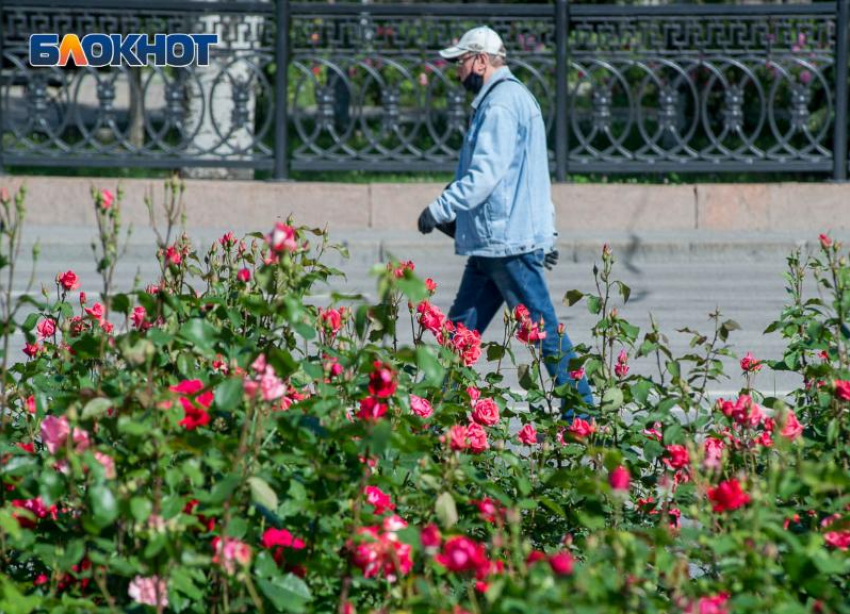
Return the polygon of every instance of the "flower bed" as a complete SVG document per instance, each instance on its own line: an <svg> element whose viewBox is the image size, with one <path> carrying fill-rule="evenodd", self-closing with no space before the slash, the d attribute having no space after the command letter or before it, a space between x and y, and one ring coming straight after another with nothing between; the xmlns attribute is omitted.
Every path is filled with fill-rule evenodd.
<svg viewBox="0 0 850 614"><path fill-rule="evenodd" d="M724 376L719 357L732 353L727 338L737 325L715 313L710 332L684 331L693 337L690 353L675 357L658 327L642 333L623 317L631 290L613 277L614 255L606 248L593 272L597 293L568 292L565 300L598 314L592 346L580 347L570 370L587 375L600 402L587 408L571 386L555 387L540 364L541 327L521 308L506 314L504 342L483 344L477 332L453 326L430 301L438 285L417 279L413 262L377 265L378 304L343 296L318 307L310 291L340 275L320 259L332 246L324 232L278 222L269 233L236 238L230 232L204 252L176 232L182 186L169 181L158 256L162 276L143 291L121 295L110 290L121 239L121 193L93 192L99 226L97 260L104 290L98 298L82 296L74 271L57 271L55 298L15 297L10 292L24 209L24 193L2 193L2 264L10 276L0 290L5 339L0 446L0 611L17 614L36 612L556 612L849 612L850 482L848 334L850 271L841 247L823 235L818 254L789 256L789 305L767 332L787 338L785 357L776 363L742 358L739 395L714 403L706 386ZM807 384L785 399L761 395L756 384L762 368L800 371ZM9 336L19 330L28 338L21 362L9 356ZM632 373L635 360L658 365L652 378ZM815 278L820 298L805 300L804 281ZM528 346L532 362L517 365L514 347ZM520 389L510 389L503 373L518 368ZM399 326L412 327L414 343L399 344ZM558 413L563 401L581 417L566 422Z"/></svg>

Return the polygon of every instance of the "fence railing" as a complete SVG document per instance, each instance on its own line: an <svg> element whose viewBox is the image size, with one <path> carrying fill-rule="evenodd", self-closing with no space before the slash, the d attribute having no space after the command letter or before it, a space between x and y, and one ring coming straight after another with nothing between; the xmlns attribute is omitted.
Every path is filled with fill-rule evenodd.
<svg viewBox="0 0 850 614"><path fill-rule="evenodd" d="M424 4L327 4L253 0L0 0L0 166L111 166L248 168L269 171L274 178L286 178L290 170L453 170L471 109L452 66L440 60L437 52L474 25L486 23L499 32L507 45L510 67L540 100L549 132L551 170L560 181L571 173L740 172L807 171L845 179L848 171L848 0L800 5L613 6L572 4L567 0L548 5ZM34 68L28 65L28 36L33 33L218 32L221 41L208 68Z"/></svg>

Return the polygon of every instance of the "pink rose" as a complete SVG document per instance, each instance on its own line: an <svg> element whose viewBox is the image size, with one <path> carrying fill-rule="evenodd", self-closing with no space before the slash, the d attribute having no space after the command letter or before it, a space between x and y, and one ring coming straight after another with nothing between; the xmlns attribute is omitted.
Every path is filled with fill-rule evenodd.
<svg viewBox="0 0 850 614"><path fill-rule="evenodd" d="M221 565L228 575L233 575L236 571L237 566L246 567L250 564L251 558L251 547L235 538L225 537L226 538L214 537L212 544L215 554L213 558L213 562Z"/></svg>
<svg viewBox="0 0 850 614"><path fill-rule="evenodd" d="M460 357L464 365L469 367L475 364L479 358L481 353L481 338L478 331L468 329L462 324L458 324L455 333L451 340L451 344Z"/></svg>
<svg viewBox="0 0 850 614"><path fill-rule="evenodd" d="M294 252L298 247L295 229L288 225L282 222L278 222L267 237L268 244L273 251L277 253L285 251Z"/></svg>
<svg viewBox="0 0 850 614"><path fill-rule="evenodd" d="M472 413L472 419L478 424L486 426L491 426L497 424L500 416L498 407L494 400L489 398L484 398L475 402L474 409Z"/></svg>
<svg viewBox="0 0 850 614"><path fill-rule="evenodd" d="M44 339L51 336L55 333L56 328L55 321L49 318L43 320L38 324L36 328L39 339Z"/></svg>
<svg viewBox="0 0 850 614"><path fill-rule="evenodd" d="M429 524L423 528L420 534L420 540L424 549L434 549L439 548L442 542L442 537L439 528L434 524Z"/></svg>
<svg viewBox="0 0 850 614"><path fill-rule="evenodd" d="M524 425L518 433L518 437L520 441L524 444L531 446L537 444L537 432L533 424L529 423Z"/></svg>
<svg viewBox="0 0 850 614"><path fill-rule="evenodd" d="M468 445L467 440L467 427L464 425L453 425L449 431L449 441L451 449L459 451L467 449Z"/></svg>
<svg viewBox="0 0 850 614"><path fill-rule="evenodd" d="M270 401L275 400L283 396L286 392L286 387L282 381L276 375L272 366L268 365L260 379L259 384L261 395L264 401Z"/></svg>
<svg viewBox="0 0 850 614"><path fill-rule="evenodd" d="M740 365L742 371L747 372L756 372L762 369L763 365L762 362L754 358L752 354L749 351L742 360L741 358Z"/></svg>
<svg viewBox="0 0 850 614"><path fill-rule="evenodd" d="M57 281L65 291L75 290L80 287L80 284L77 275L71 270L69 270L64 273L60 273L57 277Z"/></svg>
<svg viewBox="0 0 850 614"><path fill-rule="evenodd" d="M64 417L46 416L42 422L40 430L42 441L51 454L55 454L67 441L70 432L70 428L67 419Z"/></svg>
<svg viewBox="0 0 850 614"><path fill-rule="evenodd" d="M716 469L721 466L722 456L724 445L723 441L709 436L704 442L704 455L703 466L707 469Z"/></svg>
<svg viewBox="0 0 850 614"><path fill-rule="evenodd" d="M156 576L147 577L136 576L130 584L128 590L128 595L137 603L154 607L168 607L167 585L166 581Z"/></svg>
<svg viewBox="0 0 850 614"><path fill-rule="evenodd" d="M243 268L238 271L237 276L238 281L245 283L249 282L251 278L251 270L247 268Z"/></svg>
<svg viewBox="0 0 850 614"><path fill-rule="evenodd" d="M112 205L114 200L114 196L111 191L102 188L100 198L100 204L102 209L106 210L110 209Z"/></svg>
<svg viewBox="0 0 850 614"><path fill-rule="evenodd" d="M803 431L803 427L798 420L794 412L789 410L786 415L784 424L780 434L789 440L793 440L800 436Z"/></svg>
<svg viewBox="0 0 850 614"><path fill-rule="evenodd" d="M575 418L568 430L576 438L583 439L596 432L596 427L595 422L590 423L580 418Z"/></svg>
<svg viewBox="0 0 850 614"><path fill-rule="evenodd" d="M433 414L433 410L429 402L425 399L414 395L410 395L410 406L413 413L422 418L428 418Z"/></svg>
<svg viewBox="0 0 850 614"><path fill-rule="evenodd" d="M418 320L421 326L435 335L440 335L447 322L446 317L441 310L426 300L419 303L417 307L417 311L419 315Z"/></svg>
<svg viewBox="0 0 850 614"><path fill-rule="evenodd" d="M174 246L169 246L165 252L165 258L168 263L176 266L181 264L182 260L182 255L180 251Z"/></svg>
<svg viewBox="0 0 850 614"><path fill-rule="evenodd" d="M469 450L475 454L480 453L489 448L489 444L487 440L487 434L483 427L476 423L470 423L467 427L466 434Z"/></svg>
<svg viewBox="0 0 850 614"><path fill-rule="evenodd" d="M394 510L395 506L391 501L390 496L379 488L375 486L368 486L364 488L367 503L374 507L374 513L379 516L388 510Z"/></svg>
<svg viewBox="0 0 850 614"><path fill-rule="evenodd" d="M717 595L709 597L701 597L698 601L690 603L684 610L685 614L728 614L729 611L726 604L730 596L724 592Z"/></svg>
<svg viewBox="0 0 850 614"><path fill-rule="evenodd" d="M116 473L115 464L113 458L106 454L95 450L94 455L97 461L103 466L106 478L109 479L116 479Z"/></svg>
<svg viewBox="0 0 850 614"><path fill-rule="evenodd" d="M435 557L436 561L450 571L455 573L468 572L475 572L481 569L489 569L489 561L487 560L485 546L464 536L455 536L448 539L443 546L443 551Z"/></svg>

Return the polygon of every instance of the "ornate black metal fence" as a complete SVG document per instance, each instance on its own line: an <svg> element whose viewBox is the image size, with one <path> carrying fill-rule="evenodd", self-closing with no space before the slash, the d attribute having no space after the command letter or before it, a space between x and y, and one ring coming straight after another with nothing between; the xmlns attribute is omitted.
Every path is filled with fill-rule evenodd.
<svg viewBox="0 0 850 614"><path fill-rule="evenodd" d="M0 165L219 167L265 168L281 179L291 170L440 170L453 168L468 118L468 101L451 67L435 53L471 26L485 22L503 35L512 70L527 83L542 104L550 134L550 162L558 180L576 172L811 171L845 179L848 171L847 118L849 0L798 5L729 6L725 5L621 6L572 4L567 0L548 5L402 5L290 3L286 0L0 0ZM34 68L28 65L28 36L33 33L219 32L222 43L207 68Z"/></svg>

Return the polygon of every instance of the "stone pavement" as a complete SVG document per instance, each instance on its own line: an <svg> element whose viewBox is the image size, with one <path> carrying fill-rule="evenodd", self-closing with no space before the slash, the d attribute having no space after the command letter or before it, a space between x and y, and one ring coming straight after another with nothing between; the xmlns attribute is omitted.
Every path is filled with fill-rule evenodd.
<svg viewBox="0 0 850 614"><path fill-rule="evenodd" d="M626 233L620 232L562 233L559 241L563 260L547 277L559 316L575 343L591 343L590 329L595 319L588 312L584 302L569 308L560 301L568 289L592 290L592 265L599 261L603 242L611 245L617 260L614 275L632 288L631 300L619 313L645 332L651 312L678 355L686 352L689 337L675 331L686 326L710 333L709 313L717 308L743 328L732 334L730 341L739 357L750 351L759 359L776 359L782 356L783 343L777 334L764 336L761 331L780 314L786 298L783 276L786 253L805 240L813 248L818 237L791 233L728 233L693 231L689 233ZM328 288L317 288L316 303L327 303L334 290L375 298L375 282L367 273L372 265L391 257L414 260L417 274L435 279L440 284L434 302L447 312L457 289L465 260L453 254L452 242L436 233L426 238L414 232L354 230L334 234L331 239L348 245L352 256L346 261L336 258L329 260L346 272L346 279ZM53 280L57 272L73 268L81 277L82 289L94 298L99 291L100 277L96 274L90 244L96 233L93 226L27 226L16 292L23 291L30 262L29 250L36 237L42 242L37 268L35 293L41 284L50 292L54 292ZM154 236L148 228L136 228L125 255L119 263L116 279L119 290L129 290L138 278L138 288L155 281L158 269L154 257ZM758 386L763 392L785 392L800 384L794 376L764 372L759 375ZM743 384L736 360L726 361L727 372L732 378L711 387L716 395L730 394ZM208 245L229 228L203 228L188 232L198 245ZM639 372L652 373L655 365L647 358L632 365ZM496 321L485 334L485 339L500 339L501 327ZM266 230L267 220L257 220L256 227L242 230ZM409 326L399 327L409 341ZM15 345L20 348L24 340L18 335Z"/></svg>

